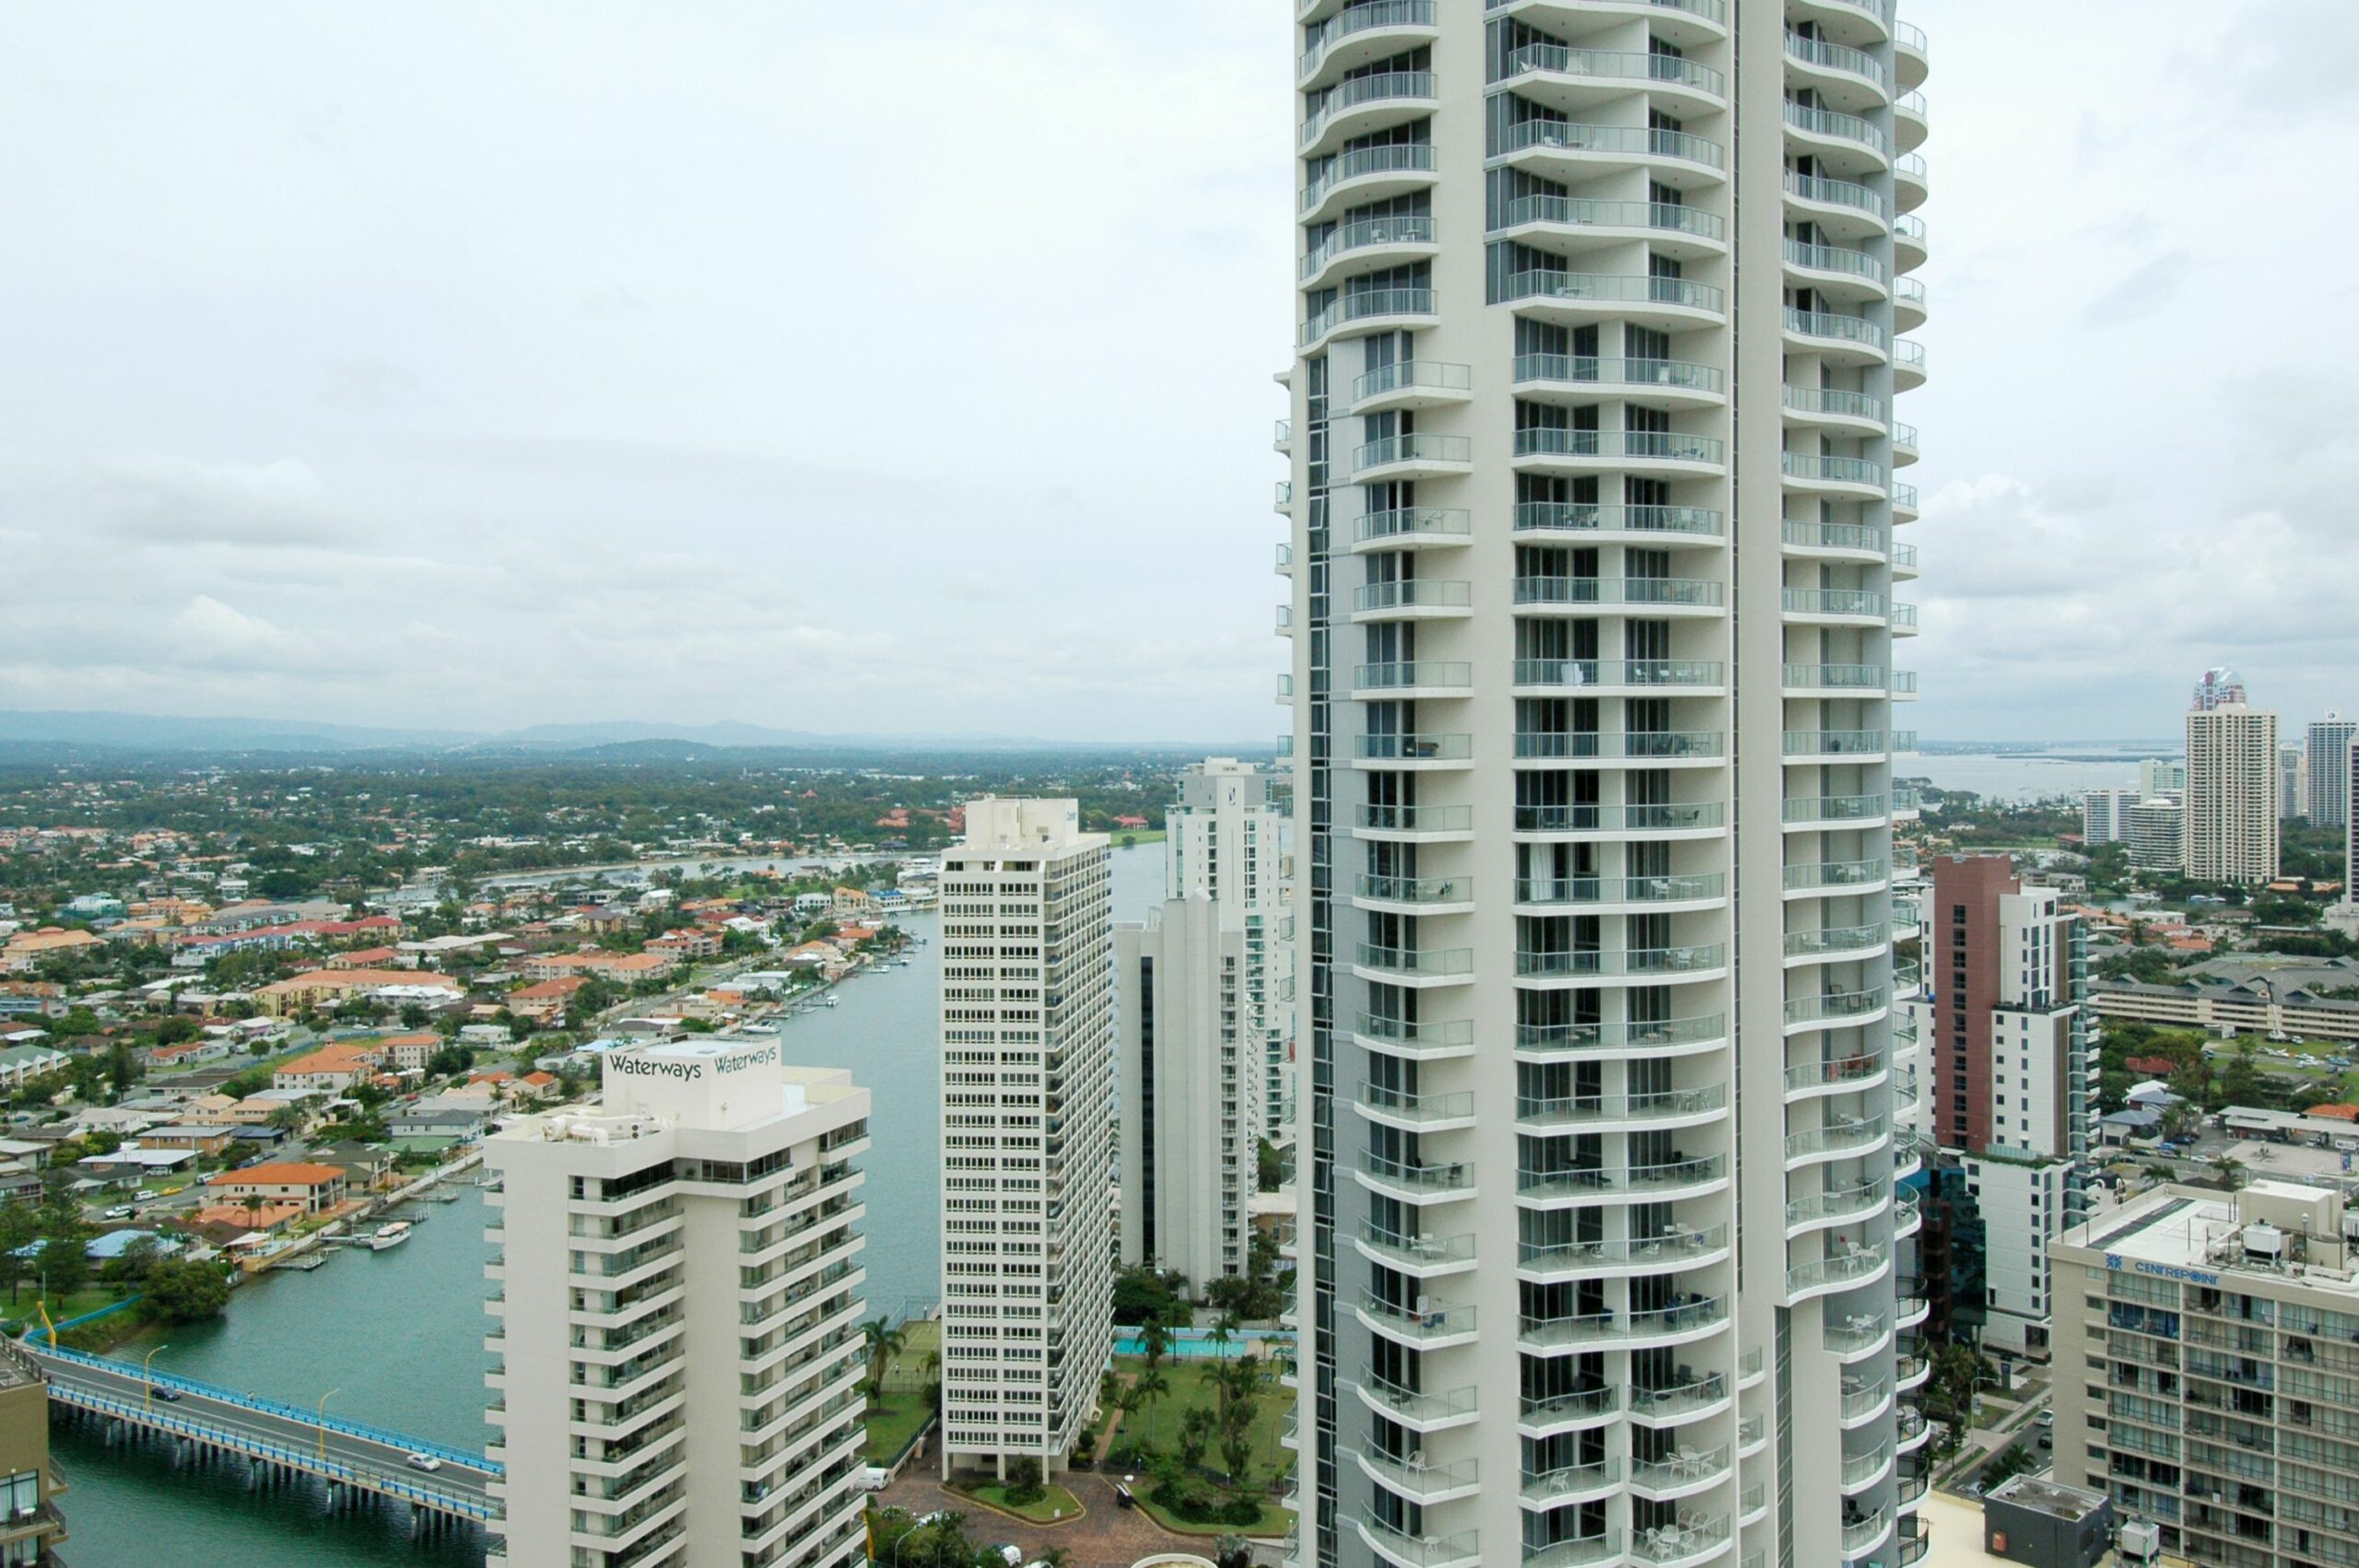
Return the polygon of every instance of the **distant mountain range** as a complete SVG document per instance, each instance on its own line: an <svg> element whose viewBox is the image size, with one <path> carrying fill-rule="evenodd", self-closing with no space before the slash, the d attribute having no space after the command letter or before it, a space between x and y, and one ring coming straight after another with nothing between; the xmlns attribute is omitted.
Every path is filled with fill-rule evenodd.
<svg viewBox="0 0 2359 1568"><path fill-rule="evenodd" d="M576 754L597 751L642 751L672 744L700 749L1071 751L1205 750L1201 743L1107 743L1045 740L1027 737L826 734L731 721L698 725L634 720L536 725L500 732L360 726L304 720L237 717L175 718L109 711L0 710L0 748L89 748L142 752L346 754L373 752ZM1242 748L1242 755L1267 752L1267 742ZM1236 753L1234 744L1209 749Z"/></svg>

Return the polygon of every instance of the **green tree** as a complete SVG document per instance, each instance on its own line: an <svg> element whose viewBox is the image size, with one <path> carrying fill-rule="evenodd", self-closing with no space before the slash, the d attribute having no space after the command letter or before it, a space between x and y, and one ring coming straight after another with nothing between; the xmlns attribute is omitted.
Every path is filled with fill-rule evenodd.
<svg viewBox="0 0 2359 1568"><path fill-rule="evenodd" d="M207 1320L219 1316L225 1310L231 1291L226 1270L218 1264L184 1259L167 1258L156 1263L148 1273L139 1311L152 1320L167 1323L183 1323Z"/></svg>
<svg viewBox="0 0 2359 1568"><path fill-rule="evenodd" d="M883 1379L892 1360L901 1352L907 1342L906 1331L892 1326L886 1317L881 1316L863 1322L862 1330L868 1366L869 1395L872 1406L880 1402L884 1393Z"/></svg>
<svg viewBox="0 0 2359 1568"><path fill-rule="evenodd" d="M27 1272L29 1260L19 1254L22 1249L31 1245L40 1233L39 1218L32 1209L21 1201L12 1199L0 1203L0 1277L5 1277L8 1286L10 1303L16 1303L19 1284Z"/></svg>
<svg viewBox="0 0 2359 1568"><path fill-rule="evenodd" d="M1152 1444L1155 1421L1155 1406L1172 1390L1169 1379L1157 1364L1152 1363L1137 1375L1133 1384L1133 1393L1146 1414L1147 1425L1144 1439L1147 1444Z"/></svg>
<svg viewBox="0 0 2359 1568"><path fill-rule="evenodd" d="M1178 1442L1180 1457L1183 1466L1191 1470L1200 1467L1214 1436L1215 1419L1213 1410L1201 1405L1187 1410L1182 1416Z"/></svg>
<svg viewBox="0 0 2359 1568"><path fill-rule="evenodd" d="M100 1272L107 1282L129 1291L141 1290L163 1258L161 1244L153 1235L137 1235L120 1253L107 1262Z"/></svg>

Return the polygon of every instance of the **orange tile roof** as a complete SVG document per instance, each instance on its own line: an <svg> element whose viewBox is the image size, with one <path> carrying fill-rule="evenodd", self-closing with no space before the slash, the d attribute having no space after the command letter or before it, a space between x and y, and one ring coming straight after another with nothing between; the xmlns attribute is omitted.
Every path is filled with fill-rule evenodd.
<svg viewBox="0 0 2359 1568"><path fill-rule="evenodd" d="M319 1186L341 1179L345 1173L338 1167L302 1162L285 1162L257 1165L217 1174L208 1179L208 1185Z"/></svg>

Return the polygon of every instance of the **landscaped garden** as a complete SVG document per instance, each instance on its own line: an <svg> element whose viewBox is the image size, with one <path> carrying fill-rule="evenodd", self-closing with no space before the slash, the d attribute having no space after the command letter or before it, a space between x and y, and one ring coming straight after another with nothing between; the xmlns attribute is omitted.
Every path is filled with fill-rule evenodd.
<svg viewBox="0 0 2359 1568"><path fill-rule="evenodd" d="M1274 1500L1295 1458L1279 1442L1295 1410L1295 1398L1276 1382L1276 1363L1238 1344L1232 1353L1176 1363L1168 1356L1168 1340L1160 1328L1151 1325L1144 1335L1145 1355L1118 1358L1101 1386L1100 1408L1119 1415L1109 1434L1101 1434L1102 1469L1131 1480L1139 1504L1162 1526L1182 1533L1276 1535L1291 1530L1295 1515Z"/></svg>
<svg viewBox="0 0 2359 1568"><path fill-rule="evenodd" d="M866 1464L881 1467L891 1465L935 1416L940 1371L938 1321L913 1318L897 1329L887 1329L880 1317L863 1326L868 1340L871 1387L867 1414Z"/></svg>

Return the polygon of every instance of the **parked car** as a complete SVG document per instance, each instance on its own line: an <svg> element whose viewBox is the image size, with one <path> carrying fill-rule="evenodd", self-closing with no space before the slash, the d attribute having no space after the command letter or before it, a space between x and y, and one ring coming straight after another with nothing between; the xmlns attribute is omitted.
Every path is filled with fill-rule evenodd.
<svg viewBox="0 0 2359 1568"><path fill-rule="evenodd" d="M104 1211L104 1218L111 1220L125 1220L133 1217L135 1211L130 1206L117 1206Z"/></svg>

